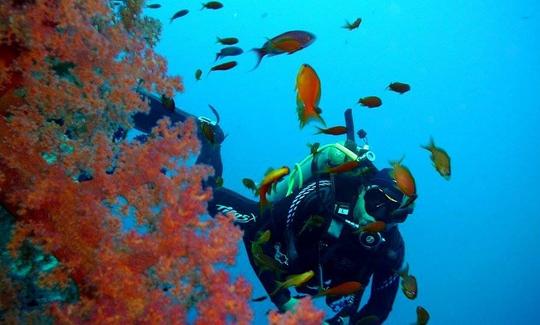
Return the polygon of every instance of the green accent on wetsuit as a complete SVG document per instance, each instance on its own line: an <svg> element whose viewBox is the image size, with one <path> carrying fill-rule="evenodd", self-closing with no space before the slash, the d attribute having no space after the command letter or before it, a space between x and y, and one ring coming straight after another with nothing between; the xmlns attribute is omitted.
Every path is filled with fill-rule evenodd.
<svg viewBox="0 0 540 325"><path fill-rule="evenodd" d="M292 171L284 181L279 183L275 192L268 196L269 201L277 201L292 194L296 188L302 188L305 182L313 178L312 165L312 161L316 155L316 171L322 171L328 168L337 166L346 162L355 160L358 161L368 160L372 161L376 158L373 152L369 151L369 147L357 148L357 152L363 152L360 156L353 151L347 148L341 143L334 143L321 146L315 155L310 154L298 163L296 163ZM361 168L346 172L352 176L359 175L366 172Z"/></svg>

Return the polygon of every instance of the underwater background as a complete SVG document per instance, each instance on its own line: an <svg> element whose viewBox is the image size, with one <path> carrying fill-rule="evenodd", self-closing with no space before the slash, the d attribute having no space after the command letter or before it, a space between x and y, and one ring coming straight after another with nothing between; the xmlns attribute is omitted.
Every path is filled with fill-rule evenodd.
<svg viewBox="0 0 540 325"><path fill-rule="evenodd" d="M308 155L307 143L337 141L331 136L315 135L315 122L300 130L297 118L294 85L300 65L307 62L317 71L322 85L320 108L328 125L344 124L343 111L352 107L356 129L365 128L379 168L388 167L388 161L402 158L416 178L419 197L414 212L400 228L406 244L406 258L419 283L419 295L415 301L409 301L399 292L387 324L408 324L414 321L416 305L423 305L431 314L430 324L540 324L537 308L540 298L540 223L539 219L540 143L538 128L540 120L540 4L535 1L261 1L235 0L224 2L222 10L200 11L197 2L176 3L163 1L160 10L147 10L148 14L164 22L162 36L156 50L168 59L170 73L183 76L185 92L175 97L177 107L196 115L213 116L207 104L217 108L221 116L221 127L228 136L222 146L224 185L247 196L251 195L241 182L242 178L260 179L268 167L291 166ZM261 46L267 39L289 30L307 30L318 37L310 47L293 54L265 58L255 71L256 54L248 50ZM236 36L245 53L235 58L239 64L234 70L207 73L220 47L215 41L216 37ZM451 155L453 167L452 178L446 182L432 167L428 152L419 147L428 143L430 136ZM254 286L253 297L265 293L249 265L243 247L233 273L245 275ZM265 312L274 306L268 301L253 303L255 325L266 323ZM378 95L384 103L380 108L370 109L357 105L358 97ZM394 81L410 83L411 91L402 95L387 90L385 86ZM349 31L340 27L358 17L363 19L358 29ZM189 9L191 13L168 24L168 19L181 8ZM199 68L204 71L201 81L196 81L193 74Z"/></svg>
<svg viewBox="0 0 540 325"><path fill-rule="evenodd" d="M223 0L224 8L202 10L198 1L87 0L1 0L0 5L0 230L0 281L0 323L172 323L268 323L267 311L276 309L268 300L248 303L249 297L260 297L265 293L248 261L239 231L224 218L201 218L208 195L200 186L208 171L191 163L196 146L194 122L170 129L164 123L148 139L146 146L118 141L117 133L142 102L134 87L156 90L158 95L184 89L174 97L176 107L197 116L215 117L208 105L216 107L226 139L222 144L224 185L248 197L252 195L242 184L242 178L260 180L269 167L293 166L309 154L308 143L331 143L344 140L344 136L315 135L315 121L300 129L296 109L295 79L302 64L313 66L322 83L321 113L328 126L344 124L344 109L352 108L356 130L365 129L377 168L389 167L389 161L402 159L416 179L418 197L413 214L400 227L406 246L406 258L419 284L419 296L411 302L399 291L387 324L412 324L416 319L415 307L424 306L431 315L430 324L538 324L540 253L539 189L540 173L540 103L540 4L532 1L347 1ZM256 70L257 56L251 49L260 47L271 38L290 30L305 30L317 36L312 45L290 55L265 56ZM238 37L244 53L233 58L239 65L227 71L209 71L211 67L230 59L214 60L221 47L215 37ZM431 138L452 157L452 177L446 181L432 166L429 152L421 148ZM152 50L159 25L137 14L144 6L143 13L162 22L161 34L155 50L168 61L168 67ZM379 96L384 104L377 108L362 107L356 102L366 96ZM411 90L401 95L386 88L395 81L411 84ZM362 18L362 23L354 30L343 29L343 24ZM190 10L186 16L170 19L180 9ZM332 316L321 298L314 303ZM234 267L223 268L234 261L235 247L239 249ZM195 78L196 69L203 70L201 81ZM138 133L130 129L129 141ZM113 20L108 9L117 10Z"/></svg>

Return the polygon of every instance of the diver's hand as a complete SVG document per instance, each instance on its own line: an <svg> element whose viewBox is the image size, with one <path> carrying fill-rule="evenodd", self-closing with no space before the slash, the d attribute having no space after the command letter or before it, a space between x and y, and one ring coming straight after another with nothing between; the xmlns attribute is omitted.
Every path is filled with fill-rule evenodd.
<svg viewBox="0 0 540 325"><path fill-rule="evenodd" d="M287 301L287 302L280 306L278 308L281 313L284 313L288 311L295 311L299 302L299 300L293 297Z"/></svg>

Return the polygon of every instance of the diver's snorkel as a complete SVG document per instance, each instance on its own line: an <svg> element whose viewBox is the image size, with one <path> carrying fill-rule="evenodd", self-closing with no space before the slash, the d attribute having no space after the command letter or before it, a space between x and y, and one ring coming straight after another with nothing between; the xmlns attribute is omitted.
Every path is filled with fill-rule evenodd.
<svg viewBox="0 0 540 325"><path fill-rule="evenodd" d="M366 136L366 132L362 129L358 131L358 135L364 142L364 146L360 147L356 144L355 137L355 132L354 123L352 115L352 109L347 108L344 113L347 132L347 135L345 143L345 147L355 153L356 153L358 162L367 159L367 160L373 162L376 158L374 153L369 149L369 145Z"/></svg>
<svg viewBox="0 0 540 325"><path fill-rule="evenodd" d="M357 152L357 146L354 138L354 124L352 116L352 110L353 109L350 108L346 109L344 114L345 116L345 120L347 132L347 138L344 146L350 150Z"/></svg>

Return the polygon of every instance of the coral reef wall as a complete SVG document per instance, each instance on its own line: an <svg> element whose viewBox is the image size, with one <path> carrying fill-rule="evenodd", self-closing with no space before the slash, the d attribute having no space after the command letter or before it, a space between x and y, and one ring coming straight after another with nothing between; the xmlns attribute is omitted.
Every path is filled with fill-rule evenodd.
<svg viewBox="0 0 540 325"><path fill-rule="evenodd" d="M130 129L130 117L133 112L147 110L147 105L135 91L136 87L170 96L182 89L181 79L167 76L167 62L152 50L159 37L160 23L142 15L143 0L127 0L115 7L103 0L6 0L0 2L0 203L9 213L2 213L2 224L11 214L13 227L1 259L19 262L3 264L0 274L3 289L0 305L0 321L27 321L37 317L47 317L60 323L185 323L192 311L197 323L205 324L228 321L241 324L249 323L252 315L247 303L251 288L242 278L232 279L222 266L233 263L241 233L224 215L205 221L201 219L211 192L201 188L201 182L211 171L208 167L190 164L190 159L200 150L194 120L172 128L168 120L162 120L144 145L136 142L128 143L115 136L118 131ZM21 304L22 288L53 289L64 294L43 303ZM138 230L122 230L122 219L135 214Z"/></svg>

